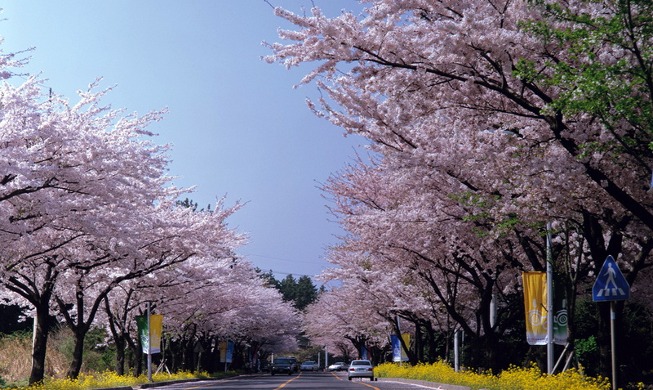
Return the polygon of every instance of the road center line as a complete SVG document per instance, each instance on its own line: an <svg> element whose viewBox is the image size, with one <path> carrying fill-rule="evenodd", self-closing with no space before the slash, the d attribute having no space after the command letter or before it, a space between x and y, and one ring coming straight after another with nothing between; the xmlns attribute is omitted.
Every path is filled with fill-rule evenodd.
<svg viewBox="0 0 653 390"><path fill-rule="evenodd" d="M278 390L283 388L287 385L293 381L297 379L301 376L301 373L298 374L298 375L291 379L285 382L273 390Z"/></svg>

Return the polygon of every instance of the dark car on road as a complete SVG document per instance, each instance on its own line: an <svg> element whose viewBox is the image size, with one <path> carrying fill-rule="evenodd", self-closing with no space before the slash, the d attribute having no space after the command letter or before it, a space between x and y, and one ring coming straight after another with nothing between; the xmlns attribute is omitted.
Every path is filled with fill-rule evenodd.
<svg viewBox="0 0 653 390"><path fill-rule="evenodd" d="M270 369L272 375L279 373L284 373L290 375L298 371L298 367L297 360L291 357L282 357L274 359Z"/></svg>

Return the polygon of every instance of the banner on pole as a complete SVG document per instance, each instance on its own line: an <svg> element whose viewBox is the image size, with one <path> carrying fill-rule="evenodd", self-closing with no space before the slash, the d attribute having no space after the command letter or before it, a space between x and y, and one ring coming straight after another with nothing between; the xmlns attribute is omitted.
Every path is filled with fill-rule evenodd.
<svg viewBox="0 0 653 390"><path fill-rule="evenodd" d="M554 332L554 343L561 345L566 345L568 338L568 318L566 290L558 278L554 278L553 296L554 300L554 324L553 328Z"/></svg>
<svg viewBox="0 0 653 390"><path fill-rule="evenodd" d="M365 359L365 360L369 359L368 350L366 346L364 345L360 347L361 351L360 353L361 359Z"/></svg>
<svg viewBox="0 0 653 390"><path fill-rule="evenodd" d="M219 344L220 358L220 362L226 363L227 347L227 342L225 341L221 341Z"/></svg>
<svg viewBox="0 0 653 390"><path fill-rule="evenodd" d="M233 341L231 340L227 340L229 341L221 341L219 345L220 357L220 362L227 363L232 363L233 359L234 345L235 345Z"/></svg>
<svg viewBox="0 0 653 390"><path fill-rule="evenodd" d="M549 339L547 333L547 280L546 273L542 272L522 272L523 283L527 342L531 345L546 345ZM553 294L554 310L553 339L554 343L563 345L567 342L568 336L568 316L566 304L566 298L562 286L554 279L554 296Z"/></svg>
<svg viewBox="0 0 653 390"><path fill-rule="evenodd" d="M227 343L226 357L225 362L227 363L231 363L233 362L234 342L230 340L228 340Z"/></svg>
<svg viewBox="0 0 653 390"><path fill-rule="evenodd" d="M404 362L409 360L406 352L402 346L399 336L395 335L391 335L391 342L393 354L393 362ZM405 333L401 335L403 340L406 345L410 345L410 334Z"/></svg>
<svg viewBox="0 0 653 390"><path fill-rule="evenodd" d="M547 300L546 291L546 273L542 272L522 272L524 298L527 342L531 345L547 345L547 313L546 304Z"/></svg>
<svg viewBox="0 0 653 390"><path fill-rule="evenodd" d="M150 328L148 328L148 319L146 315L136 317L138 331L142 346L143 353L148 354L161 353L161 339L162 333L163 315L155 314L151 314L149 322Z"/></svg>

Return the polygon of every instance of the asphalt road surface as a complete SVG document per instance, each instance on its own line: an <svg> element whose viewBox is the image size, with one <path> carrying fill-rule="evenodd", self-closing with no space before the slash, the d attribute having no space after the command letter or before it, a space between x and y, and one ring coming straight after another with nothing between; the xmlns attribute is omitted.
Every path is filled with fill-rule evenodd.
<svg viewBox="0 0 653 390"><path fill-rule="evenodd" d="M337 390L341 389L364 390L370 389L377 390L386 390L449 389L449 386L443 387L435 384L421 383L406 383L396 380L383 378L373 382L368 379L360 379L356 378L349 381L346 373L303 372L297 375L278 375L272 376L268 374L238 376L228 379L175 384L171 385L154 387L155 389L176 390L241 390L245 389L260 390L297 390L301 389L320 390Z"/></svg>

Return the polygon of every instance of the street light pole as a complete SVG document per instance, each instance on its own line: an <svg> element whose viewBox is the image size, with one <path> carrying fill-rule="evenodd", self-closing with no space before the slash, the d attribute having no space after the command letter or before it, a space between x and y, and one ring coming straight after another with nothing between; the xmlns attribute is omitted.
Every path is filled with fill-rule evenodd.
<svg viewBox="0 0 653 390"><path fill-rule="evenodd" d="M148 382L152 382L152 359L151 354L152 356L151 337L152 333L151 332L151 323L150 319L151 315L151 304L149 301L147 304L147 320L148 336L147 367L147 374Z"/></svg>
<svg viewBox="0 0 653 390"><path fill-rule="evenodd" d="M551 223L547 222L546 239L546 258L547 263L546 268L547 292L547 374L553 374L554 364L554 331L553 327L554 323L553 284L553 267L551 233Z"/></svg>

